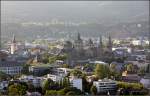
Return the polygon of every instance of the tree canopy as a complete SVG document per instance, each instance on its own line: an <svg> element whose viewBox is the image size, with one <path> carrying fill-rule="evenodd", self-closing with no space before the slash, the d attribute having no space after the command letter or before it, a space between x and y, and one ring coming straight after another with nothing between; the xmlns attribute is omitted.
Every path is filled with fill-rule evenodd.
<svg viewBox="0 0 150 96"><path fill-rule="evenodd" d="M110 72L109 71L109 67L105 65L101 64L97 64L95 70L95 75L98 79L102 79L108 77Z"/></svg>

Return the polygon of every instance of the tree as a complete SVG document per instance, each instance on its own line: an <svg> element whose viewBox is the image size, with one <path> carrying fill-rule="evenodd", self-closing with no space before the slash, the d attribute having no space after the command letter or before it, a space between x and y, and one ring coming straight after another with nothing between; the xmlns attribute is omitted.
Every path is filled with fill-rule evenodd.
<svg viewBox="0 0 150 96"><path fill-rule="evenodd" d="M5 73L0 71L0 81L5 80L7 80L11 79L11 76L6 74Z"/></svg>
<svg viewBox="0 0 150 96"><path fill-rule="evenodd" d="M73 91L70 91L66 93L66 96L70 96L75 95L77 94Z"/></svg>
<svg viewBox="0 0 150 96"><path fill-rule="evenodd" d="M23 69L21 72L23 73L21 74L30 75L29 68L30 65L29 64L25 64L23 67Z"/></svg>
<svg viewBox="0 0 150 96"><path fill-rule="evenodd" d="M62 67L65 68L69 68L69 65L67 64L63 64Z"/></svg>
<svg viewBox="0 0 150 96"><path fill-rule="evenodd" d="M129 72L133 72L134 68L133 64L128 64L126 68L127 71Z"/></svg>
<svg viewBox="0 0 150 96"><path fill-rule="evenodd" d="M54 84L54 82L50 79L48 79L44 81L43 86L44 87L42 87L44 92L46 92L46 90L51 90L51 86L55 85Z"/></svg>
<svg viewBox="0 0 150 96"><path fill-rule="evenodd" d="M60 90L56 93L59 95L65 95L66 94L63 89L61 90Z"/></svg>
<svg viewBox="0 0 150 96"><path fill-rule="evenodd" d="M70 85L70 83L69 78L65 77L63 79L63 87L69 87Z"/></svg>
<svg viewBox="0 0 150 96"><path fill-rule="evenodd" d="M119 80L121 76L121 73L116 71L116 64L110 64L110 76L114 79L118 79Z"/></svg>
<svg viewBox="0 0 150 96"><path fill-rule="evenodd" d="M35 91L35 87L34 86L31 82L28 82L27 86L28 84L28 91L30 92L34 92Z"/></svg>
<svg viewBox="0 0 150 96"><path fill-rule="evenodd" d="M110 64L110 71L112 72L116 72L116 64Z"/></svg>
<svg viewBox="0 0 150 96"><path fill-rule="evenodd" d="M109 75L109 68L105 65L101 64L97 64L95 70L95 74L98 79L102 79L108 77Z"/></svg>
<svg viewBox="0 0 150 96"><path fill-rule="evenodd" d="M14 85L10 85L8 89L9 93L9 95L25 95L27 90L27 86L26 86L23 84L12 84Z"/></svg>
<svg viewBox="0 0 150 96"><path fill-rule="evenodd" d="M92 86L90 90L90 91L92 95L96 95L97 94L97 90L96 86Z"/></svg>
<svg viewBox="0 0 150 96"><path fill-rule="evenodd" d="M71 71L70 74L77 77L81 77L85 74L81 73L83 72L77 69L75 69Z"/></svg>
<svg viewBox="0 0 150 96"><path fill-rule="evenodd" d="M146 68L146 73L150 73L150 64L148 64Z"/></svg>
<svg viewBox="0 0 150 96"><path fill-rule="evenodd" d="M45 94L46 96L53 95L53 96L57 95L57 91L55 90L47 90Z"/></svg>
<svg viewBox="0 0 150 96"><path fill-rule="evenodd" d="M142 76L143 75L144 76L146 72L145 67L140 67L139 71L138 69L138 74Z"/></svg>

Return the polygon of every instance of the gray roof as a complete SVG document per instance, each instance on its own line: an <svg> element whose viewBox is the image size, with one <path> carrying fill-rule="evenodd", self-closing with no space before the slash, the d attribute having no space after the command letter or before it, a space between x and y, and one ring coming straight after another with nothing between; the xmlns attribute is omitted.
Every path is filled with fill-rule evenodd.
<svg viewBox="0 0 150 96"><path fill-rule="evenodd" d="M22 66L23 64L16 61L0 61L0 67L9 67Z"/></svg>

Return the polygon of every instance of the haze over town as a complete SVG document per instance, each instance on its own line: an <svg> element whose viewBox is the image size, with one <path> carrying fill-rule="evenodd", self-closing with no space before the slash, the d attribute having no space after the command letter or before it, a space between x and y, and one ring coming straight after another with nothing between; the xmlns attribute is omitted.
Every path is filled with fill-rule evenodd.
<svg viewBox="0 0 150 96"><path fill-rule="evenodd" d="M150 96L150 46L149 5L149 1L126 1L1 1L1 35L0 42L0 95L16 96L58 96L62 95L67 96L84 95L82 96L105 95L109 96L114 95L135 95Z"/></svg>

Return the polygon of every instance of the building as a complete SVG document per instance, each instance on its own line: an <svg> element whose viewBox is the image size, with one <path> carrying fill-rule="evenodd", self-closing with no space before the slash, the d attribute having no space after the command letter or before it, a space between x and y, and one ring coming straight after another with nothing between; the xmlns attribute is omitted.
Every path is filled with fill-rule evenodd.
<svg viewBox="0 0 150 96"><path fill-rule="evenodd" d="M82 91L83 90L82 86L83 87L82 83L82 79L80 78L75 77L71 77L69 80L71 84L72 87L76 87L76 88L81 90Z"/></svg>
<svg viewBox="0 0 150 96"><path fill-rule="evenodd" d="M47 78L49 78L55 82L57 82L61 80L62 80L63 77L61 76L49 74L47 74Z"/></svg>
<svg viewBox="0 0 150 96"><path fill-rule="evenodd" d="M57 75L65 77L66 76L67 76L72 69L66 68L58 68L56 69Z"/></svg>
<svg viewBox="0 0 150 96"><path fill-rule="evenodd" d="M1 81L0 84L0 90L4 90L3 89L8 87L8 81Z"/></svg>
<svg viewBox="0 0 150 96"><path fill-rule="evenodd" d="M108 79L104 79L102 80L95 81L94 80L93 85L96 86L97 90L98 93L103 92L108 92L115 91L117 87L117 85L116 81L115 81Z"/></svg>
<svg viewBox="0 0 150 96"><path fill-rule="evenodd" d="M21 72L23 68L23 64L16 61L0 61L0 71L4 72L5 73L10 75L14 75L21 74Z"/></svg>
<svg viewBox="0 0 150 96"><path fill-rule="evenodd" d="M139 82L141 78L140 79L140 75L139 77L138 74L130 72L124 71L122 74L122 81L129 82Z"/></svg>
<svg viewBox="0 0 150 96"><path fill-rule="evenodd" d="M150 76L143 76L145 77L141 78L140 83L142 83L144 87L150 89Z"/></svg>
<svg viewBox="0 0 150 96"><path fill-rule="evenodd" d="M30 76L22 76L18 79L22 82L29 82L33 84L35 88L36 87L40 87L42 83L43 79L42 77L38 77Z"/></svg>
<svg viewBox="0 0 150 96"><path fill-rule="evenodd" d="M29 67L29 72L33 73L34 76L41 76L46 74L50 72L49 71L52 67L50 65L46 64L45 65L43 64L38 63L38 64L33 65Z"/></svg>
<svg viewBox="0 0 150 96"><path fill-rule="evenodd" d="M15 37L15 35L13 35L13 39L11 43L10 49L10 53L13 54L14 54L17 49L17 43Z"/></svg>

